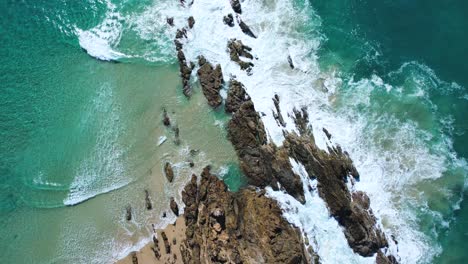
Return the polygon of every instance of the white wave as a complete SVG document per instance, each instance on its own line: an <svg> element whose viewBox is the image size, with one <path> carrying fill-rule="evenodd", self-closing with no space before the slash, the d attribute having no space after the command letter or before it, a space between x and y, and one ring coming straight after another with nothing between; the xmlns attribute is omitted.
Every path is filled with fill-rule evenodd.
<svg viewBox="0 0 468 264"><path fill-rule="evenodd" d="M274 191L269 187L267 187L267 196L271 197L278 201L283 211L283 216L291 223L300 228L304 235L312 245L315 251L320 257L321 263L327 264L340 263L375 263L375 257L363 257L355 253L349 246L342 230L336 220L329 215L328 209L324 201L318 195L316 186L317 184L316 180L310 180L302 164L297 163L291 159L290 160L296 173L300 175L304 186L310 185L313 191L309 191L308 187L304 187L305 200L305 204L300 203L290 195L281 191Z"/></svg>
<svg viewBox="0 0 468 264"><path fill-rule="evenodd" d="M119 44L123 28L124 19L117 9L117 6L113 4L110 0L106 0L107 10L104 20L98 25L92 29L86 30L75 28L75 31L79 41L80 46L91 56L101 60L110 61L128 56L116 50L115 47Z"/></svg>
<svg viewBox="0 0 468 264"><path fill-rule="evenodd" d="M118 143L119 131L119 111L114 102L112 88L110 85L103 85L98 93L89 110L87 115L83 116L83 127L91 126L95 123L100 123L100 129L97 133L96 142L88 157L82 161L80 166L77 170L76 175L71 185L68 196L64 201L64 205L74 205L96 196L122 187L126 185L130 182L130 177L124 176L123 151L123 147Z"/></svg>

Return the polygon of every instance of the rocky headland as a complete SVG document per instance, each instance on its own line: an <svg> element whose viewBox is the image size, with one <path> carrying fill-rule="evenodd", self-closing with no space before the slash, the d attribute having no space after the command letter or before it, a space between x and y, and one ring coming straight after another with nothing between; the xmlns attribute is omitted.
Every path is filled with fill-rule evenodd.
<svg viewBox="0 0 468 264"><path fill-rule="evenodd" d="M134 252L118 263L303 263L320 263L320 259L301 230L286 221L276 200L266 195L265 187L286 192L301 203L305 203L304 189L309 187L293 169L291 159L303 165L309 177L317 182L318 194L326 204L330 214L340 225L350 247L356 253L364 257L375 256L376 263L398 263L397 258L389 254L387 238L379 226L370 206L371 202L366 193L349 188L360 176L347 152L329 142L327 150L320 149L315 143L313 131L305 108L288 113L292 116L298 132L283 130L284 140L280 147L269 140L261 117L242 83L232 76L225 86L221 65L214 65L201 55L196 63L187 60L183 51L183 44L188 30L197 22L190 16L187 26L178 30L174 41L180 68L183 95L190 96L192 92L191 76L194 69L198 67L197 74L201 89L210 106L219 109L223 103L225 112L231 116L227 124L228 137L236 152L241 170L248 180L248 185L237 192L231 192L223 181L211 172L210 167L206 165L199 177L193 174L181 194L184 205L180 206L171 198L170 208L177 217L177 222L163 230L156 230L152 242L138 252ZM243 44L240 40L232 39L226 44L230 59L248 73L254 65L250 61L254 58L251 48ZM244 33L251 37L256 37L240 17L242 13L241 1L230 0L239 25ZM286 126L279 104L281 97L274 95L272 114L281 128ZM168 182L172 182L174 175L171 164L167 163L164 168ZM220 23L225 23L227 27L233 27L235 21L232 14L227 14ZM219 92L227 87L227 97L223 98ZM333 136L323 127L323 132L329 140ZM289 56L287 62L295 69ZM168 20L169 26L173 26L173 20ZM165 114L164 123L170 123ZM184 209L179 217L179 207Z"/></svg>

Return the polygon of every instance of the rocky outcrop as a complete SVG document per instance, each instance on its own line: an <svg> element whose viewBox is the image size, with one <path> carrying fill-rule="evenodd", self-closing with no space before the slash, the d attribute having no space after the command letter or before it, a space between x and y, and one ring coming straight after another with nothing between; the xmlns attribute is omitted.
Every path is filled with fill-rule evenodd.
<svg viewBox="0 0 468 264"><path fill-rule="evenodd" d="M296 111L298 130L303 133L298 136L295 132L286 134L285 147L289 150L289 154L299 162L303 164L310 177L317 179L317 184L319 195L326 203L332 216L337 220L340 225L344 227L344 232L350 246L355 252L363 256L371 256L380 250L378 249L389 246L383 233L376 225L376 220L370 208L370 202L368 196L362 192L357 192L351 193L346 184L349 178L359 179L359 175L347 153L342 151L340 147L329 147L328 152L320 149L315 144L314 139L310 128L303 127L307 117Z"/></svg>
<svg viewBox="0 0 468 264"><path fill-rule="evenodd" d="M183 200L186 205L184 216L187 224L185 245L187 249L183 258L183 263L306 263L307 258L299 230L290 225L282 216L282 212L275 201L266 197L264 192L249 188L236 193L229 192L226 185L210 172L209 166L203 170L199 186L195 175L182 193Z"/></svg>
<svg viewBox="0 0 468 264"><path fill-rule="evenodd" d="M254 66L254 64L250 62L248 62L241 60L241 56L242 57L249 59L253 59L253 55L249 52L253 49L243 44L241 40L239 40L233 39L228 42L228 47L230 55L230 59L238 64L242 70L246 70L249 69Z"/></svg>
<svg viewBox="0 0 468 264"><path fill-rule="evenodd" d="M186 97L190 97L192 93L192 88L190 82L191 74L195 66L192 62L187 62L185 55L183 51L183 39L187 39L187 30L185 27L177 30L174 42L177 52L177 57L179 64L180 73L182 81L182 85L183 93ZM190 29L192 28L195 23L193 16L188 19L188 25Z"/></svg>
<svg viewBox="0 0 468 264"><path fill-rule="evenodd" d="M195 23L194 17L192 16L191 15L188 19L188 25L190 29L192 29Z"/></svg>
<svg viewBox="0 0 468 264"><path fill-rule="evenodd" d="M291 195L301 202L305 202L301 178L292 171L292 167L289 161L288 153L284 148L279 148L272 143L268 144L265 129L260 117L256 111L251 100L242 103L234 114L228 124L228 135L238 155L241 169L248 179L249 184L262 188L270 185L274 189L278 189L278 183Z"/></svg>
<svg viewBox="0 0 468 264"><path fill-rule="evenodd" d="M229 88L227 97L225 105L225 109L227 113L232 113L238 110L243 103L250 100L250 98L246 92L245 91L245 87L244 89L243 84L234 79L231 79L229 84Z"/></svg>
<svg viewBox="0 0 468 264"><path fill-rule="evenodd" d="M286 127L286 124L282 115L281 110L279 105L280 101L280 99L278 95L276 93L275 96L273 98L274 105L276 110L276 114L274 110L272 110L272 112L273 116L277 122L278 126Z"/></svg>
<svg viewBox="0 0 468 264"><path fill-rule="evenodd" d="M250 28L240 17L241 16L237 16L238 23L243 33L253 38L257 38L257 37Z"/></svg>
<svg viewBox="0 0 468 264"><path fill-rule="evenodd" d="M174 172L172 166L169 162L166 162L164 168L165 175L167 179L170 183L173 181L174 177Z"/></svg>
<svg viewBox="0 0 468 264"><path fill-rule="evenodd" d="M230 3L232 8L236 13L241 14L242 12L242 10L241 5L239 0L230 0Z"/></svg>
<svg viewBox="0 0 468 264"><path fill-rule="evenodd" d="M232 14L229 14L223 17L223 23L229 26L230 27L234 27L235 23L234 25L234 18Z"/></svg>
<svg viewBox="0 0 468 264"><path fill-rule="evenodd" d="M179 209L178 205L173 197L171 197L170 202L170 208L173 213L177 216L179 216Z"/></svg>
<svg viewBox="0 0 468 264"><path fill-rule="evenodd" d="M199 80L202 88L203 93L207 100L209 105L214 108L218 107L222 102L222 98L220 95L220 91L224 82L221 67L219 64L214 67L201 55L199 58L199 65L200 67L197 73L198 73Z"/></svg>

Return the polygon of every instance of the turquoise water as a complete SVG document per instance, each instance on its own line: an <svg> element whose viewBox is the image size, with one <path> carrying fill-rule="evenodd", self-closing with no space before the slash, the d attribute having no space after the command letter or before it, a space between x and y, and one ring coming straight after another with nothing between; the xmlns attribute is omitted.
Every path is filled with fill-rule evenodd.
<svg viewBox="0 0 468 264"><path fill-rule="evenodd" d="M0 256L9 258L16 263L89 263L103 252L101 258L114 258L117 245L107 245L112 239L135 242L146 236L151 217L159 217L167 201L163 199L177 192L162 183L159 166L169 157L182 163L188 158L183 147L200 149L204 154L196 160L213 162L231 189L236 190L245 183L222 125L229 118L221 111L210 111L199 92L189 101L182 97L170 34L166 30L165 15L183 16L174 11L175 1L50 1L1 1L0 6L0 58L0 142ZM300 37L306 36L310 42L320 41L317 57L322 72L337 72L342 81L335 94L332 112L363 126L359 144L362 150L349 146L351 154L364 151L383 154L383 160L376 160L391 179L390 189L401 192L396 196L403 211L413 212L415 228L424 233L432 252L419 262L461 263L468 257L465 244L467 237L468 201L465 196L467 147L468 81L465 67L468 19L463 12L468 8L466 1L387 0L383 1L312 1L296 0L294 5L298 12L310 3L314 12L309 14L311 25L299 25ZM129 203L137 203L148 185L155 201L162 203L151 216L136 207L138 221L130 225L122 221L123 209ZM183 146L173 145L171 132L160 124L162 107L166 107L180 125ZM156 146L160 136L169 137L162 147ZM83 49L95 57L115 62L98 60L87 54ZM85 234L95 234L90 242ZM89 252L89 256L77 256L81 252ZM26 254L20 247L31 248ZM78 234L72 229L88 231ZM393 183L395 176L403 178Z"/></svg>
<svg viewBox="0 0 468 264"><path fill-rule="evenodd" d="M387 83L395 87L400 87L401 91L372 91L371 96L372 109L359 109L359 111L371 111L378 115L373 122L379 122L380 115L391 113L401 120L414 122L421 131L427 132L425 143L435 153L443 151L440 147L441 143L448 140L453 144L453 154L461 158L468 158L468 124L465 120L468 113L467 89L468 85L466 61L468 57L466 50L468 38L464 31L468 26L468 19L464 12L468 9L467 1L417 1L385 0L387 1L314 1L314 6L318 14L322 18L323 32L327 39L321 50L322 66L327 67L338 64L354 82L377 75ZM466 169L452 163L439 180L426 182L422 189L427 192L429 207L441 214L439 221L432 215L420 214L420 227L442 246L442 253L433 262L438 263L463 263L468 257L466 249L468 210L468 202L464 193L466 186ZM347 95L360 91L355 84L344 88ZM436 194L436 189L444 189L451 194L443 197ZM410 95L421 93L416 97Z"/></svg>

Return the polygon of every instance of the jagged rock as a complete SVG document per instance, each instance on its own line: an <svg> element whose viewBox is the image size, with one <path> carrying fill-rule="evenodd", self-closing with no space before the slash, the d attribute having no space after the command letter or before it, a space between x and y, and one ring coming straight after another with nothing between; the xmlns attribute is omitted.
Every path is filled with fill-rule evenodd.
<svg viewBox="0 0 468 264"><path fill-rule="evenodd" d="M152 203L149 195L149 191L147 190L145 190L145 202L146 208L147 210L151 210L152 208Z"/></svg>
<svg viewBox="0 0 468 264"><path fill-rule="evenodd" d="M229 14L225 16L224 15L223 20L224 24L228 25L230 27L234 27L235 23L234 25L234 18L232 14Z"/></svg>
<svg viewBox="0 0 468 264"><path fill-rule="evenodd" d="M154 244L152 248L153 251L156 258L157 259L159 260L161 257L160 249L159 246L159 242L156 236L153 235L153 244Z"/></svg>
<svg viewBox="0 0 468 264"><path fill-rule="evenodd" d="M239 0L230 0L230 3L233 9L236 13L241 14L242 12L241 5Z"/></svg>
<svg viewBox="0 0 468 264"><path fill-rule="evenodd" d="M176 33L176 37L174 38L179 39L186 38L187 36L187 32L186 28L181 28L183 29L178 29Z"/></svg>
<svg viewBox="0 0 468 264"><path fill-rule="evenodd" d="M161 237L162 237L165 248L166 254L170 254L171 252L171 247L166 234L163 230L163 232L161 232Z"/></svg>
<svg viewBox="0 0 468 264"><path fill-rule="evenodd" d="M126 208L126 219L127 221L131 221L132 219L132 209L130 205L129 204Z"/></svg>
<svg viewBox="0 0 468 264"><path fill-rule="evenodd" d="M231 113L233 113L237 111L243 103L249 100L250 100L250 98L246 92L244 87L243 84L234 79L231 79L230 81L228 93L226 101L225 108L226 112Z"/></svg>
<svg viewBox="0 0 468 264"><path fill-rule="evenodd" d="M172 17L168 17L166 20L168 25L172 26L170 27L174 26L174 18Z"/></svg>
<svg viewBox="0 0 468 264"><path fill-rule="evenodd" d="M327 129L324 128L322 129L329 141L331 138L333 136L329 133Z"/></svg>
<svg viewBox="0 0 468 264"><path fill-rule="evenodd" d="M171 122L170 124L170 119L165 108L163 110L163 122L164 126L170 126Z"/></svg>
<svg viewBox="0 0 468 264"><path fill-rule="evenodd" d="M192 16L191 15L188 19L188 25L190 29L192 29L195 23L194 17Z"/></svg>
<svg viewBox="0 0 468 264"><path fill-rule="evenodd" d="M273 116L277 122L279 127L280 126L286 127L286 124L282 115L281 112L279 104L280 102L279 96L276 93L273 99L274 105L276 110L276 114L273 110Z"/></svg>
<svg viewBox="0 0 468 264"><path fill-rule="evenodd" d="M174 178L174 172L172 167L170 163L168 162L166 162L164 167L164 171L167 179L171 184Z"/></svg>
<svg viewBox="0 0 468 264"><path fill-rule="evenodd" d="M201 55L199 58L199 64L200 68L197 72L204 96L206 97L210 106L214 108L218 107L222 102L222 98L220 95L220 91L224 82L221 68L219 64L214 67Z"/></svg>
<svg viewBox="0 0 468 264"><path fill-rule="evenodd" d="M289 54L287 58L290 68L292 69L296 68L295 67L293 63L292 59L290 55Z"/></svg>
<svg viewBox="0 0 468 264"><path fill-rule="evenodd" d="M187 63L185 55L182 49L179 49L178 52L177 56L179 63L180 71L183 87L183 93L186 97L190 97L192 93L192 89L190 83L191 74L193 69L193 67L189 66Z"/></svg>
<svg viewBox="0 0 468 264"><path fill-rule="evenodd" d="M198 187L195 175L183 191L183 198L186 208L184 215L187 224L185 245L188 250L184 250L183 259L190 260L189 263L306 263L306 254L299 230L290 225L282 216L281 210L275 201L265 196L265 191L257 191L252 188L244 189L236 193L229 192L226 185L214 175L211 174L209 166L202 171L200 183Z"/></svg>
<svg viewBox="0 0 468 264"><path fill-rule="evenodd" d="M342 151L340 147L330 147L328 152L320 149L316 146L312 135L308 133L298 135L294 132L292 133L286 133L284 145L289 151L291 157L303 164L310 177L317 179L318 192L320 196L326 203L332 216L337 220L340 225L344 227L344 232L349 244L354 251L363 256L371 256L376 253L379 249L388 246L387 241L383 233L376 225L376 220L369 208L369 198L362 191L352 195L348 189L346 183L349 177L359 178L359 174L353 164L352 160ZM298 131L304 131L303 125L299 122ZM307 119L301 116L301 120Z"/></svg>
<svg viewBox="0 0 468 264"><path fill-rule="evenodd" d="M171 197L170 202L170 207L173 213L177 216L179 216L179 209L177 204L173 197Z"/></svg>
<svg viewBox="0 0 468 264"><path fill-rule="evenodd" d="M380 249L377 253L376 260L376 264L398 264L398 262L396 258L392 255L388 255L388 256L384 254Z"/></svg>
<svg viewBox="0 0 468 264"><path fill-rule="evenodd" d="M244 57L248 59L253 59L253 55L249 52L253 49L243 44L241 40L239 40L233 39L228 42L228 47L230 55L231 60L235 62L240 66L242 70L247 70L254 66L254 64L250 62L246 62L240 59L240 57Z"/></svg>
<svg viewBox="0 0 468 264"><path fill-rule="evenodd" d="M240 27L244 34L245 34L253 38L257 38L257 37L250 28L240 17L241 16L237 16L238 23Z"/></svg>
<svg viewBox="0 0 468 264"><path fill-rule="evenodd" d="M243 103L237 111L233 115L228 124L228 135L238 155L241 169L248 179L249 184L262 188L270 185L274 189L278 189L278 182L291 195L301 202L305 202L302 184L300 177L293 172L286 149L276 147L273 143L267 144L266 132L262 121L255 109L253 104L250 100Z"/></svg>

